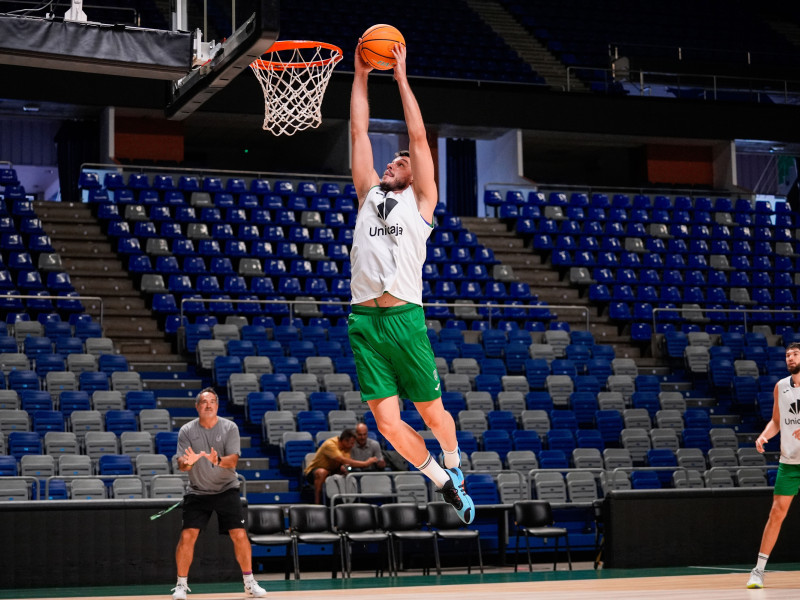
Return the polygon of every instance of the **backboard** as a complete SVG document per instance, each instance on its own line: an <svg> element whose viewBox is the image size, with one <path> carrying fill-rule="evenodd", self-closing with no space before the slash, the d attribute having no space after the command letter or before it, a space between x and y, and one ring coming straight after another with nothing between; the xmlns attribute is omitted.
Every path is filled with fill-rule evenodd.
<svg viewBox="0 0 800 600"><path fill-rule="evenodd" d="M95 103L113 105L120 96L149 94L146 105L163 109L169 118L178 120L187 117L246 68L277 40L279 28L279 0L206 0L207 12L176 19L176 13L186 0L174 0L172 15L112 13L90 5L83 5L87 22L66 21L63 11L55 14L31 10L30 5L7 0L0 4L0 20L0 71L12 75L16 85L4 89L0 94L10 98L36 99L47 90L58 90L64 101L79 103L79 96L90 97ZM184 29L178 29L174 24L179 22ZM62 4L60 10L70 7Z"/></svg>

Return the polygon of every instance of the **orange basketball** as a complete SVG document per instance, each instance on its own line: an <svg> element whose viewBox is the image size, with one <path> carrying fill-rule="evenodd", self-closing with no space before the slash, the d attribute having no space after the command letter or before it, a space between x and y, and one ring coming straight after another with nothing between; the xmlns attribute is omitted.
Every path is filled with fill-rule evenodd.
<svg viewBox="0 0 800 600"><path fill-rule="evenodd" d="M396 61L392 53L392 49L395 44L401 44L405 46L405 41L403 36L397 28L387 24L377 24L366 30L362 36L359 51L364 61L374 68L380 70L387 70L392 69L395 65Z"/></svg>

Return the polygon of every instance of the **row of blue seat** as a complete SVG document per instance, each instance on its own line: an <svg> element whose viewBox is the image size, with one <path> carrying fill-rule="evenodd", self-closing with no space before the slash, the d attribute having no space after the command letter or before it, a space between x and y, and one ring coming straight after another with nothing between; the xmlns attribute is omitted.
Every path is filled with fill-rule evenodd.
<svg viewBox="0 0 800 600"><path fill-rule="evenodd" d="M0 460L7 469L12 469L22 456L29 454L39 455L43 454L43 433L33 431L27 432L15 431L8 434L8 457L0 455ZM154 438L154 445L155 453L165 455L171 460L175 453L177 446L178 432L166 432L162 431L155 434ZM121 416L119 422L114 421L112 416L112 425L115 429L106 429L118 435L126 431L138 431L138 428L133 426L127 416ZM109 454L105 456L126 456L130 459L129 455ZM63 431L63 429L49 429L49 431ZM127 413L129 411L108 411L113 412ZM14 463L7 459L12 458Z"/></svg>
<svg viewBox="0 0 800 600"><path fill-rule="evenodd" d="M252 178L248 184L246 179L237 177L226 178L224 185L222 178L210 175L202 177L188 174L179 176L177 185L172 174L157 174L152 176L152 184L148 173L132 172L127 175L127 181L121 172L104 172L102 184L97 172L85 170L81 172L78 184L80 188L85 190L104 188L108 190L116 190L126 188L134 190L147 190L151 189L163 191L177 190L185 192L203 191L211 193L224 192L240 194L249 192L261 195L270 193L285 194L296 193L309 196L319 194L334 197L343 193L338 184L333 182L322 183L318 191L316 183L308 181L300 182L296 185L288 180L276 180L271 184L267 179ZM354 195L354 185L346 184L344 190L345 195Z"/></svg>
<svg viewBox="0 0 800 600"><path fill-rule="evenodd" d="M68 418L73 411L80 410L91 410L95 408L93 404L92 395L95 390L60 390L55 401L50 391L37 390L31 388L18 390L19 405L6 398L0 399L0 410L22 410L32 413L37 410L56 410L61 412L64 418ZM143 409L157 409L157 399L154 392L149 390L128 390L122 397L125 409L130 411L137 415Z"/></svg>
<svg viewBox="0 0 800 600"><path fill-rule="evenodd" d="M355 210L354 196L349 194L334 197L322 195L307 196L298 194L281 195L276 193L263 194L246 192L237 194L227 192L201 193L209 196L197 198L200 192L186 193L182 191L174 190L163 192L155 190L134 190L126 187L110 191L103 188L87 190L86 197L87 202L98 207L98 215L113 219L119 218L119 211L112 208L101 208L107 205L122 207L133 204L154 207L159 207L157 211L164 211L161 207L174 208L177 214L183 215L193 213L188 208L211 204L213 209L267 209L271 210L291 208L296 211L314 210L322 213L329 212L337 212L347 214Z"/></svg>
<svg viewBox="0 0 800 600"><path fill-rule="evenodd" d="M672 210L753 214L771 214L792 212L786 203L776 203L775 207L768 201L762 200L754 202L746 198L719 197L712 199L707 196L691 196L677 195L673 197L661 194L633 194L615 193L610 196L602 191L589 194L584 192L567 192L553 191L548 193L534 190L529 191L510 189L503 194L500 190L487 189L484 193L484 201L489 206L495 207L505 204L520 206L529 205L543 207L548 205L564 207L570 206L586 208L588 207L606 209L612 208L652 210Z"/></svg>

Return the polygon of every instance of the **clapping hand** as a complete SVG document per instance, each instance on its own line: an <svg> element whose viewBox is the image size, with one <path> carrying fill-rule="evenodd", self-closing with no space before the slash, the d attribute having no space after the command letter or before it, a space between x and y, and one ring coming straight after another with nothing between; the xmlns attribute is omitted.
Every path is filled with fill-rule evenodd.
<svg viewBox="0 0 800 600"><path fill-rule="evenodd" d="M199 460L204 457L209 460L212 464L216 465L218 460L218 456L217 452L213 447L211 453L204 451L198 453L194 452L192 448L188 447L183 456L183 457L187 465L194 465Z"/></svg>

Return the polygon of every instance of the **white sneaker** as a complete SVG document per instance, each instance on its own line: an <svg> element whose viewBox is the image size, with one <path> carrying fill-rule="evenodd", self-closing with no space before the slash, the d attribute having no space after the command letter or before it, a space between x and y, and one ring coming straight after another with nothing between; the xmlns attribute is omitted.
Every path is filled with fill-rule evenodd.
<svg viewBox="0 0 800 600"><path fill-rule="evenodd" d="M191 591L187 585L183 583L178 582L172 590L173 592L172 596L173 600L187 600L187 592Z"/></svg>
<svg viewBox="0 0 800 600"><path fill-rule="evenodd" d="M762 589L764 586L764 571L756 568L751 571L751 575L748 581L747 586L748 589Z"/></svg>
<svg viewBox="0 0 800 600"><path fill-rule="evenodd" d="M267 596L267 591L260 586L257 581L253 580L250 582L245 583L245 593L246 597L262 598Z"/></svg>

